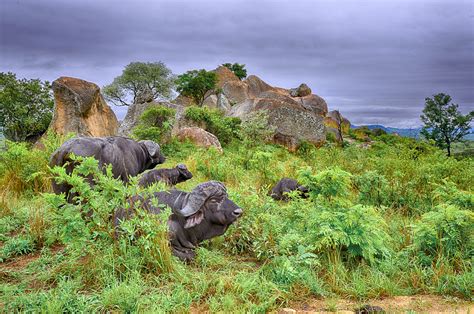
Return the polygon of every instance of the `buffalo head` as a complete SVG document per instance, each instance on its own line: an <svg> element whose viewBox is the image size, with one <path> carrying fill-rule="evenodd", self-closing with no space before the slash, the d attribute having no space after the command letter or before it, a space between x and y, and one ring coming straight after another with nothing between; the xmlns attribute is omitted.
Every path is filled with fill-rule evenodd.
<svg viewBox="0 0 474 314"><path fill-rule="evenodd" d="M187 229L200 224L204 219L208 222L212 224L227 226L233 223L236 219L240 217L242 213L242 209L238 207L235 203L228 199L227 191L225 187L221 182L215 181L210 181L199 185L190 193L184 207L178 212L186 218L186 222L184 226Z"/></svg>
<svg viewBox="0 0 474 314"><path fill-rule="evenodd" d="M183 182L188 180L192 178L193 176L191 172L187 169L186 165L182 164L178 164L176 167L176 168L178 171L179 175L181 178L180 182Z"/></svg>
<svg viewBox="0 0 474 314"><path fill-rule="evenodd" d="M165 156L161 153L161 150L160 145L150 140L141 140L143 141L139 141L139 142L144 148L148 153L152 161L152 163L149 168L152 168L159 164L163 164L166 160Z"/></svg>

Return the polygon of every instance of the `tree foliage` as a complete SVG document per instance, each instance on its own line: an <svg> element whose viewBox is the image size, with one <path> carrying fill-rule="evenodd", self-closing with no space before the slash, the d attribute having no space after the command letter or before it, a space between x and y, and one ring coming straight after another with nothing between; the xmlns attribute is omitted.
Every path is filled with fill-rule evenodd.
<svg viewBox="0 0 474 314"><path fill-rule="evenodd" d="M176 112L174 109L163 106L158 105L156 106L152 106L145 110L140 117L140 122L133 130L133 136L140 140L152 140L158 143L162 143L168 141L171 135L171 130L173 125L175 113Z"/></svg>
<svg viewBox="0 0 474 314"><path fill-rule="evenodd" d="M176 81L177 87L177 91L184 96L189 97L193 100L196 105L201 106L205 99L205 97L208 92L213 90L216 86L218 78L216 73L211 71L207 71L204 69L199 70L192 70L178 76Z"/></svg>
<svg viewBox="0 0 474 314"><path fill-rule="evenodd" d="M224 63L223 66L226 67L232 71L240 80L244 79L247 75L247 71L245 68L245 64L233 63L235 64L228 63Z"/></svg>
<svg viewBox="0 0 474 314"><path fill-rule="evenodd" d="M424 124L424 126L421 133L425 138L434 140L437 146L443 149L447 149L448 156L451 156L451 147L452 143L459 141L466 135L470 133L470 123L474 118L474 111L472 111L466 115L463 115L458 109L458 105L451 102L451 98L448 94L440 93L430 98L425 98L425 107L421 116L421 119Z"/></svg>
<svg viewBox="0 0 474 314"><path fill-rule="evenodd" d="M111 84L104 86L102 90L107 99L119 106L128 106L133 103L137 103L149 101L156 99L166 99L171 97L174 84L174 77L171 71L162 61L158 62L132 62L125 67L121 75L115 78Z"/></svg>
<svg viewBox="0 0 474 314"><path fill-rule="evenodd" d="M48 127L51 120L54 104L49 82L36 79L17 79L15 74L10 72L6 73L1 72L0 75L0 127L6 138L15 141L24 141L29 137L44 133Z"/></svg>

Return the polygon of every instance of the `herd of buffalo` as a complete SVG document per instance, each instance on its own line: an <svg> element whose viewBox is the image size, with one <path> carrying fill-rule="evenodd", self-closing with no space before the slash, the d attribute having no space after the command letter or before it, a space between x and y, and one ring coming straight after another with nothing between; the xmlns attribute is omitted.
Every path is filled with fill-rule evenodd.
<svg viewBox="0 0 474 314"><path fill-rule="evenodd" d="M163 205L169 206L172 212L168 220L169 237L173 254L182 260L189 261L194 258L196 246L203 241L224 234L228 227L242 215L243 210L228 198L227 190L223 183L216 181L208 181L198 185L189 193L172 188L168 191L155 192L151 196L145 197L138 195L131 197L128 201L130 205L128 209L122 208L116 209L113 219L117 231L121 222L133 216L136 205L153 214L159 214ZM166 159L157 143L147 140L138 142L124 137L77 137L67 141L51 155L50 167L58 166L66 168L66 173L70 174L75 166L75 162L72 156L93 157L98 160L99 166L103 170L105 165L111 165L114 177L128 183L130 178L142 174L139 179L138 184L143 187L147 187L157 182L162 182L171 187L192 178L192 174L184 164L179 164L173 169L153 169L159 164L164 163ZM308 189L298 184L296 180L284 178L274 186L270 192L271 197L277 200L288 200L287 193L293 191L298 191L302 197L307 197ZM53 180L53 191L58 194L64 193L68 202L74 202L75 193L71 193L71 187L66 183L58 183ZM93 179L88 177L89 184L93 184Z"/></svg>

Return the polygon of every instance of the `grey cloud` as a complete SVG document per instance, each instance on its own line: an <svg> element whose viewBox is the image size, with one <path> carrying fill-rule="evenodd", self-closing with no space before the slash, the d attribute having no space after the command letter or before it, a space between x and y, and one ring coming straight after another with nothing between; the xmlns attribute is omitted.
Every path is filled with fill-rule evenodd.
<svg viewBox="0 0 474 314"><path fill-rule="evenodd" d="M293 87L304 81L318 94L327 100L331 109L339 109L352 120L358 123L380 123L398 127L410 123L419 124L419 115L426 97L438 92L449 92L464 111L474 109L474 11L472 1L407 0L323 1L187 1L115 1L5 0L0 3L0 71L14 71L21 76L52 80L62 75L77 76L103 85L110 82L131 61L164 61L176 74L195 68L211 69L224 62L235 61L247 64L248 71L277 86ZM120 118L124 116L125 108L115 108Z"/></svg>

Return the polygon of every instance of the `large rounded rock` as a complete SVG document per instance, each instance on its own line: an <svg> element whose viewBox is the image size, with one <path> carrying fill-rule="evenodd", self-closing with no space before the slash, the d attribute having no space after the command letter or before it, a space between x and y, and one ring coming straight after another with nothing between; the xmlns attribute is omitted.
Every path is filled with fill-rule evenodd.
<svg viewBox="0 0 474 314"><path fill-rule="evenodd" d="M325 117L328 111L328 106L325 100L321 97L317 95L313 94L304 97L302 97L292 98L300 102L304 108L311 111L316 114Z"/></svg>
<svg viewBox="0 0 474 314"><path fill-rule="evenodd" d="M186 127L178 130L175 135L180 141L189 140L198 146L204 147L208 148L212 146L216 148L219 152L223 152L221 145L217 137L201 128L197 127Z"/></svg>
<svg viewBox="0 0 474 314"><path fill-rule="evenodd" d="M296 101L288 101L287 96L277 95L277 93L271 93L272 98L258 98L250 100L233 107L230 111L229 115L244 119L257 110L266 110L269 124L276 130L273 137L274 142L285 146L291 151L295 151L303 140L318 146L325 142L325 127L323 121L323 117L308 110ZM263 96L268 95L263 92Z"/></svg>
<svg viewBox="0 0 474 314"><path fill-rule="evenodd" d="M255 75L251 75L247 77L248 78L244 81L246 85L247 83L248 89L248 93L251 98L260 97L261 93L273 90L273 87L268 84L256 76Z"/></svg>
<svg viewBox="0 0 474 314"><path fill-rule="evenodd" d="M113 111L106 103L100 92L100 88L96 84L76 78L68 77L61 77L53 82L52 87L54 92L55 106L53 117L50 125L50 129L59 134L63 135L72 132L78 135L87 136L100 137L116 135L118 127L118 121Z"/></svg>
<svg viewBox="0 0 474 314"><path fill-rule="evenodd" d="M222 88L225 83L233 81L234 82L240 82L240 80L231 70L226 67L222 66L219 66L218 68L213 71L216 73L218 79L217 84L216 83L217 88Z"/></svg>
<svg viewBox="0 0 474 314"><path fill-rule="evenodd" d="M312 94L312 92L310 88L304 83L303 83L297 88L291 89L290 91L290 95L293 97L302 97L307 96Z"/></svg>
<svg viewBox="0 0 474 314"><path fill-rule="evenodd" d="M235 104L243 102L250 98L249 95L249 89L248 85L244 82L240 81L230 81L225 83L222 87L222 91L227 98L231 104Z"/></svg>

